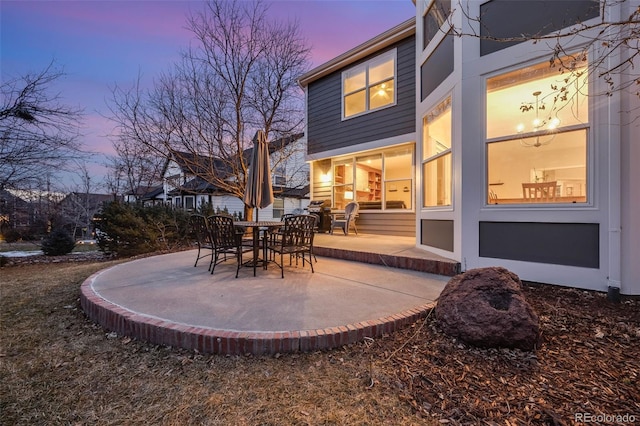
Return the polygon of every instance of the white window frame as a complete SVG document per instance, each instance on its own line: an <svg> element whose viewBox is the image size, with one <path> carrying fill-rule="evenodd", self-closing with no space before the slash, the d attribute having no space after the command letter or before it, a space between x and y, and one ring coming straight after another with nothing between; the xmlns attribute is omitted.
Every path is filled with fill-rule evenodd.
<svg viewBox="0 0 640 426"><path fill-rule="evenodd" d="M361 209L361 211L378 213L381 212L414 212L416 203L414 194L416 186L415 175L414 171L416 155L416 148L415 144L400 144L379 149L352 153L348 155L332 158L331 164L332 176L332 184L331 188L332 204L334 207L336 202L335 198L336 188L340 187L344 188L351 187L350 191L355 191L357 183L356 171L357 163L356 159L361 156L382 154L381 185L382 196L381 199L381 209ZM411 171L410 176L406 178L386 179L385 173L386 167L385 154L405 146L409 146L411 150ZM411 192L409 205L403 209L386 208L386 184L392 184L396 181L406 181L410 181L409 192ZM352 179L350 183L336 183L333 173L336 163L349 161L352 166L351 171Z"/></svg>
<svg viewBox="0 0 640 426"><path fill-rule="evenodd" d="M557 210L569 208L573 209L590 208L594 205L594 181L593 176L595 168L594 160L594 121L593 116L594 106L593 95L589 94L587 101L588 122L558 127L557 134L565 133L580 130L586 130L586 196L586 201L577 203L568 202L536 203L502 203L496 204L488 202L490 198L489 179L489 146L494 143L514 141L518 139L518 132L488 138L485 130L484 139L485 143L484 152L484 207L492 209L545 209L549 208ZM509 72L537 65L545 62L544 58L538 58L525 64L520 64L508 69L503 69L484 78L484 91L483 95L486 114L488 80L497 76L508 74ZM589 90L595 87L591 72L588 77ZM534 133L524 133L524 137L533 137ZM587 67L589 67L589 60L593 57L590 53L587 60ZM488 119L485 114L485 126L488 126ZM572 54L570 49L568 55Z"/></svg>
<svg viewBox="0 0 640 426"><path fill-rule="evenodd" d="M450 130L450 137L451 139L449 148L440 152L427 157L424 143L424 139L420 141L421 145L422 159L420 167L421 181L423 186L422 190L423 194L421 195L422 203L421 209L426 210L449 210L453 207L454 197L453 172L454 163L453 140L453 118ZM427 206L424 194L424 187L427 181L424 171L426 165L439 160L447 155L451 155L451 167L450 186L449 190L451 201L450 199L450 204L436 205L431 205ZM440 106L446 104L445 108L450 110L453 115L453 93L449 93L430 108L427 111L422 118L422 123L423 129L421 133L423 139L424 137L424 122L426 118Z"/></svg>
<svg viewBox="0 0 640 426"><path fill-rule="evenodd" d="M377 111L397 105L397 93L398 89L397 84L397 49L394 48L375 57L365 62L361 63L342 72L341 81L341 116L343 121L358 117ZM369 103L369 92L372 86L380 83L380 81L372 82L369 81L369 66L373 63L380 63L392 58L393 60L393 65L394 69L393 74L393 100L388 104L377 108L371 109ZM359 68L364 68L365 72L365 85L364 89L365 93L365 108L362 112L348 116L347 118L345 115L345 98L350 95L356 92L356 90L345 94L345 80L348 73Z"/></svg>

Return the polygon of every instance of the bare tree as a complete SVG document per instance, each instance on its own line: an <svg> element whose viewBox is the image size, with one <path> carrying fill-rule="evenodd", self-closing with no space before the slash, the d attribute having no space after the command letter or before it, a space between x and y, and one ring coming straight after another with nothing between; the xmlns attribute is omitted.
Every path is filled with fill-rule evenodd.
<svg viewBox="0 0 640 426"><path fill-rule="evenodd" d="M104 201L107 201L108 195L97 194L99 188L97 184L91 180L91 176L85 163L76 162L75 172L76 178L73 179L73 183L66 190L66 195L58 205L58 216L56 220L58 226L67 228L71 233L74 239L84 238L85 239L90 238L93 230L93 218L100 210Z"/></svg>
<svg viewBox="0 0 640 426"><path fill-rule="evenodd" d="M144 144L132 143L122 139L117 139L112 142L117 155L110 157L108 184L111 193L128 193L138 197L150 189L160 184L162 168L166 161L164 156L159 155Z"/></svg>
<svg viewBox="0 0 640 426"><path fill-rule="evenodd" d="M61 71L55 70L52 63L40 72L13 79L2 83L2 104L0 108L0 189L11 188L21 189L43 185L42 177L53 174L62 169L72 159L81 157L78 129L78 125L81 115L81 110L64 105L60 101L60 95L50 92L52 85L64 75Z"/></svg>
<svg viewBox="0 0 640 426"><path fill-rule="evenodd" d="M147 151L166 158L177 157L189 167L191 173L209 184L218 191L242 198L245 189L248 161L244 151L252 146L252 138L257 129L263 129L271 140L282 138L299 132L302 123L304 103L295 79L308 69L310 50L301 36L297 23L281 23L268 19L268 7L262 2L232 2L221 0L207 2L203 11L188 18L188 26L195 35L196 44L183 53L182 60L170 71L159 76L152 90L143 93L138 85L130 91L115 88L111 109L118 127L120 140L128 144L142 144Z"/></svg>

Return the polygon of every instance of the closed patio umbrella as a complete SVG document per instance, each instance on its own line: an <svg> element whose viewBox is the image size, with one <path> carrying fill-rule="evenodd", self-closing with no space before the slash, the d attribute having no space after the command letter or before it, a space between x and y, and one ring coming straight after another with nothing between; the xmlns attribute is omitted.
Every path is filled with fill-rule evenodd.
<svg viewBox="0 0 640 426"><path fill-rule="evenodd" d="M254 144L252 155L252 159L250 164L244 197L244 202L248 207L257 209L264 208L272 204L274 200L272 183L271 178L270 163L268 145L264 131L258 130L253 140ZM256 222L258 219L258 210L256 210Z"/></svg>

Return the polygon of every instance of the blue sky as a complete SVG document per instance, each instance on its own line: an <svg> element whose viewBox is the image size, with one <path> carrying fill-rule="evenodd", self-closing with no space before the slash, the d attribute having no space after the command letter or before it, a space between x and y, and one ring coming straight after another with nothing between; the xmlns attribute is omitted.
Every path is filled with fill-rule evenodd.
<svg viewBox="0 0 640 426"><path fill-rule="evenodd" d="M52 61L67 74L55 89L65 104L84 109L83 141L87 150L97 152L92 157L90 169L99 176L105 172L98 166L112 150L108 135L114 125L103 116L109 114L106 102L111 96L111 88L115 86L130 87L140 74L144 84L151 84L153 78L177 61L180 52L189 46L192 35L185 27L187 14L201 10L204 4L200 1L156 0L122 1L102 0L64 1L2 0L0 4L0 48L2 81L22 75L41 71ZM280 0L269 2L271 15L275 17L297 19L305 36L312 48L312 66L317 66L398 24L414 16L415 8L411 0Z"/></svg>

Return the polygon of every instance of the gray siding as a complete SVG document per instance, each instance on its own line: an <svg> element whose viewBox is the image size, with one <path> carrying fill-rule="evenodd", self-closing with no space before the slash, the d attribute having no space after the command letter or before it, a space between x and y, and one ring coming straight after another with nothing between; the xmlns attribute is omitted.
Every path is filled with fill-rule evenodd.
<svg viewBox="0 0 640 426"><path fill-rule="evenodd" d="M363 59L360 63L391 49L397 48L397 105L343 121L341 117L341 75L342 69L308 85L308 150L310 154L387 138L409 133L415 132L415 34L389 48ZM345 69L352 68L356 63Z"/></svg>
<svg viewBox="0 0 640 426"><path fill-rule="evenodd" d="M382 213L369 213L361 211L356 221L356 225L359 232L366 234L372 234L402 236L415 237L416 233L416 226L415 224L416 216L414 212Z"/></svg>

